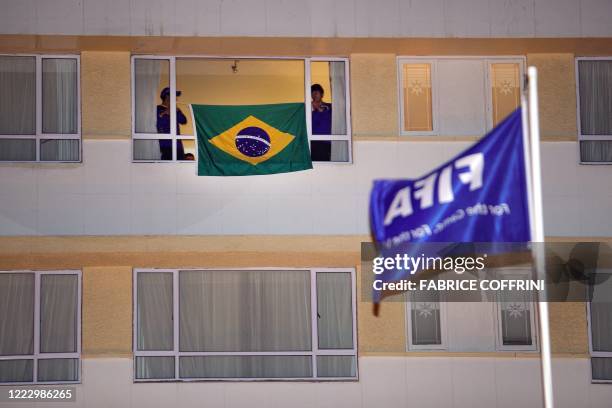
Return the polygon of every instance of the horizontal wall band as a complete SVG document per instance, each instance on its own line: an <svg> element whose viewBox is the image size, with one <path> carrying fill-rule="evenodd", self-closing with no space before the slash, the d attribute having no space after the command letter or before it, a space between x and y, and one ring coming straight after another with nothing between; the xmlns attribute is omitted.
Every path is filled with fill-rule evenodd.
<svg viewBox="0 0 612 408"><path fill-rule="evenodd" d="M127 51L138 54L154 53L159 54L195 54L229 56L347 56L353 53L388 53L402 55L524 55L530 53L570 53L580 56L612 55L612 38L437 38L299 38L277 37L175 37L137 36L77 36L55 35L0 35L0 52L76 52L84 50L101 51Z"/></svg>

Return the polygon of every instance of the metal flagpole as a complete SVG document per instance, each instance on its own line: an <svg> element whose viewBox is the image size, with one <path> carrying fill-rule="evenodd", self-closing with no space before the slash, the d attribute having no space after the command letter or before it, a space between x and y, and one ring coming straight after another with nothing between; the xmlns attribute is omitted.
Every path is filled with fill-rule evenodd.
<svg viewBox="0 0 612 408"><path fill-rule="evenodd" d="M542 200L539 119L537 77L537 69L533 66L528 68L529 112L529 140L530 164L527 169L531 175L531 192L530 203L532 252L535 260L536 275L537 279L546 279L544 244L544 233ZM550 338L548 305L546 295L546 288L539 295L539 322L541 357L541 374L543 389L543 400L545 408L554 408L552 379Z"/></svg>

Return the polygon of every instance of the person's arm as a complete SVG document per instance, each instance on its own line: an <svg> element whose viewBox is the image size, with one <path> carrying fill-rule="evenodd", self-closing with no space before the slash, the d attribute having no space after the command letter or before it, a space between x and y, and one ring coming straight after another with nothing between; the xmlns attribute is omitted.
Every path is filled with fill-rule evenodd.
<svg viewBox="0 0 612 408"><path fill-rule="evenodd" d="M185 124L187 123L187 119L186 117L181 110L177 108L177 123L181 124Z"/></svg>

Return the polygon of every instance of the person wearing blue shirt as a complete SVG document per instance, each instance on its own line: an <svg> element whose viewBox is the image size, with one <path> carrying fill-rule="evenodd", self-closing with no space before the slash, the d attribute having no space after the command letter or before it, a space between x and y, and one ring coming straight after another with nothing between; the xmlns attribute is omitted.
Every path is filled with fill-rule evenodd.
<svg viewBox="0 0 612 408"><path fill-rule="evenodd" d="M323 87L319 84L313 84L311 87L311 94L312 100L311 104L312 116L312 135L331 135L332 119L332 105L323 101L324 91ZM331 161L331 141L319 141L311 141L311 159L314 161Z"/></svg>
<svg viewBox="0 0 612 408"><path fill-rule="evenodd" d="M156 125L158 134L170 134L170 91L169 87L165 87L160 93L160 97L162 101L161 105L157 105L157 119ZM159 140L159 144L161 153L161 160L172 160L172 140ZM187 119L181 110L177 108L176 111L176 134L180 136L180 124L187 124ZM177 140L177 160L184 160L185 155L182 140ZM181 91L177 91L176 94L177 97L181 95Z"/></svg>

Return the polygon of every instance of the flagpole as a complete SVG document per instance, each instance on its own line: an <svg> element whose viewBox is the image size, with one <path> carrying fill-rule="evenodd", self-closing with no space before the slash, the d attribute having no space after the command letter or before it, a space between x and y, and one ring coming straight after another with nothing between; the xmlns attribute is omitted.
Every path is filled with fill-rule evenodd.
<svg viewBox="0 0 612 408"><path fill-rule="evenodd" d="M531 65L528 69L529 111L529 144L532 196L530 201L531 209L532 252L535 261L536 277L544 280L546 276L544 249L544 233L541 180L541 167L538 100L537 77L537 69ZM548 306L545 286L544 290L540 292L538 304L539 308L539 323L541 354L541 374L543 389L543 400L545 408L554 408L552 377L549 319Z"/></svg>

